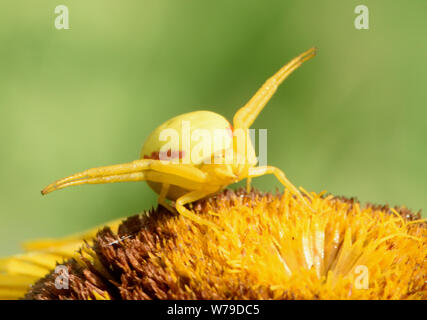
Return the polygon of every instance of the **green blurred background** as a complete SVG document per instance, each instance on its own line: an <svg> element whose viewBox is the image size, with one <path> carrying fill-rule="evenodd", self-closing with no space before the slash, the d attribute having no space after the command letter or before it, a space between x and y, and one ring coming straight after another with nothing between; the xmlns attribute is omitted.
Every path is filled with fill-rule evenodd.
<svg viewBox="0 0 427 320"><path fill-rule="evenodd" d="M144 140L155 127L172 116L195 110L210 109L231 119L237 108L243 105L264 81L291 58L312 46L320 48L318 56L306 64L286 81L252 127L268 129L268 164L280 166L294 183L315 191L326 190L338 195L357 196L360 200L406 206L416 211L427 206L426 125L427 31L427 1L399 1L301 0L285 1L216 0L110 1L100 0L46 1L2 0L0 7L0 133L1 148L0 169L0 256L18 251L20 241L41 237L56 237L83 230L119 217L132 215L156 204L156 195L143 183L133 183L75 187L42 197L39 190L54 180L91 167L126 162L136 159ZM69 7L71 30L56 30L54 8L62 3ZM355 30L355 6L366 4L370 11L370 30ZM261 189L271 190L280 185L271 177L263 177L253 183Z"/></svg>

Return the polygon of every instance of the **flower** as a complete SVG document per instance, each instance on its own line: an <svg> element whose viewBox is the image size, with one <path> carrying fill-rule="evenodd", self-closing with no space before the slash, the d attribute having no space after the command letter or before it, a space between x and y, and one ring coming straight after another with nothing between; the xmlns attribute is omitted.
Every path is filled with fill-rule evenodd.
<svg viewBox="0 0 427 320"><path fill-rule="evenodd" d="M54 269L57 263L74 257L79 255L78 249L86 242L91 243L100 227L91 230L60 239L41 239L23 244L24 253L4 258L0 258L0 300L9 299L17 299L23 297L29 289L31 285ZM121 220L121 219L107 223L113 231L116 231Z"/></svg>
<svg viewBox="0 0 427 320"><path fill-rule="evenodd" d="M69 280L67 288L56 288L58 274L52 271L36 282L25 295L25 299L427 299L427 223L405 208L390 208L386 206L362 205L354 199L304 192L314 210L310 210L288 192L277 194L226 190L219 194L194 203L192 209L198 214L218 225L220 231L197 224L179 215L174 215L162 208L128 218L118 225L103 228L91 241L87 235L72 238L52 247L47 245L42 248L69 260L62 262ZM61 256L61 250L69 244L82 244L78 250ZM0 292L6 287L4 282L0 282ZM31 266L38 265L38 260L33 260Z"/></svg>

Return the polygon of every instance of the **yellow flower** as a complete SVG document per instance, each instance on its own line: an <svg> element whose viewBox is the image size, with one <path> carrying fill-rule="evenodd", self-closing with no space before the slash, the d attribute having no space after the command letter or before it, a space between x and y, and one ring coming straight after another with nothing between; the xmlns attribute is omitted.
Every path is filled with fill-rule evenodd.
<svg viewBox="0 0 427 320"><path fill-rule="evenodd" d="M60 239L43 239L26 243L23 244L24 253L15 255L11 257L0 258L0 300L9 299L17 299L23 297L32 284L55 268L56 264L80 254L78 252L83 243L92 243L92 240L101 227L97 227L92 230ZM115 231L122 219L106 223Z"/></svg>
<svg viewBox="0 0 427 320"><path fill-rule="evenodd" d="M29 284L42 277L24 296L28 299L427 299L427 223L405 208L390 208L386 206L361 205L355 200L304 192L310 200L314 213L287 192L282 195L262 194L256 191L249 192L227 190L222 193L194 203L192 210L221 227L219 233L207 227L198 225L179 215L173 215L162 208L126 219L118 226L117 222L103 229L92 239L94 233L77 236L50 245L50 241L31 244L27 254L4 259L0 263L0 271L5 272L0 280L0 294L7 298L23 296ZM55 261L64 264L69 278L68 288L56 288L54 283L59 274L47 270L55 268Z"/></svg>

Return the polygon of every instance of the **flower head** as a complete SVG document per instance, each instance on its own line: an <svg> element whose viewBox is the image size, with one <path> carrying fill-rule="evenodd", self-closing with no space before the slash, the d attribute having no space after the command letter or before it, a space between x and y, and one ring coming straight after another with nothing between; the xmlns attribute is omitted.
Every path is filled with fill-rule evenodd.
<svg viewBox="0 0 427 320"><path fill-rule="evenodd" d="M174 215L161 208L124 220L116 230L106 227L91 241L86 242L72 258L63 263L69 276L69 288L59 289L55 287L56 272L51 272L35 284L26 295L26 299L427 299L427 223L405 208L390 208L386 206L362 205L355 200L314 193L305 193L315 211L311 211L286 191L283 195L262 194L256 191L249 192L227 190L218 195L196 202L191 209L221 227L219 233L207 227L198 225L179 215Z"/></svg>

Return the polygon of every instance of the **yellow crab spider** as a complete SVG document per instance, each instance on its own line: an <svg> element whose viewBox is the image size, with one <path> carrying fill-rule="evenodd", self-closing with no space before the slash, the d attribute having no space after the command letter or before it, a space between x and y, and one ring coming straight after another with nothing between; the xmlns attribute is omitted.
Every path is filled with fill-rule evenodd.
<svg viewBox="0 0 427 320"><path fill-rule="evenodd" d="M254 149L249 136L249 128L283 81L304 62L315 56L316 48L312 48L293 59L270 78L264 84L246 104L235 113L233 120L233 126L222 116L216 113L208 111L197 111L188 113L172 118L161 125L150 134L142 147L140 159L128 163L101 167L89 169L54 182L41 191L43 195L56 190L76 185L136 181L146 181L153 190L159 194L158 202L170 211L174 209L166 200L175 200L175 209L184 216L200 224L216 227L212 223L201 218L185 207L185 205L215 193L233 183L246 179L248 190L252 178L268 174L272 174L292 193L308 206L304 198L299 191L286 177L283 171L275 167L269 166L256 166L257 162ZM204 132L214 140L218 137L218 129L229 133L221 136L222 143L210 146L205 142L201 144L194 144L194 134ZM171 139L165 147L166 137L172 137L172 132L178 132L178 139ZM209 153L207 158L205 153L200 156L200 147ZM235 133L243 131L243 141L240 135Z"/></svg>

